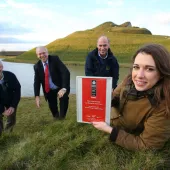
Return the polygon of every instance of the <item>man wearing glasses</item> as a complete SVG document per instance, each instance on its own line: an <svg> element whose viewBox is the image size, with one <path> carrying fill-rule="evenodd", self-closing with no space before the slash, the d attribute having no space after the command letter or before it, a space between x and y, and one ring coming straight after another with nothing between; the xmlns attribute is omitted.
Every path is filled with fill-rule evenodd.
<svg viewBox="0 0 170 170"><path fill-rule="evenodd" d="M53 56L48 54L48 52L47 48L43 46L40 46L36 48L36 53L39 60L34 66L34 73L35 71L34 80L34 89L35 99L37 107L40 107L40 87L42 84L43 91L45 98L48 103L51 112L54 119L56 120L65 118L67 112L69 101L69 97L68 97L70 90L70 73L66 66L63 63L59 58L58 56ZM57 97L59 98L60 102L60 108L58 111L58 104Z"/></svg>

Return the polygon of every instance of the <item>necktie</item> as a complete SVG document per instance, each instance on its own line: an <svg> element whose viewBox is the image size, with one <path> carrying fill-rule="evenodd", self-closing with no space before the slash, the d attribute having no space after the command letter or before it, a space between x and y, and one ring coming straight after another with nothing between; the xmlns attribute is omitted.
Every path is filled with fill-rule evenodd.
<svg viewBox="0 0 170 170"><path fill-rule="evenodd" d="M47 94L50 90L49 81L49 72L48 63L45 63L45 91Z"/></svg>

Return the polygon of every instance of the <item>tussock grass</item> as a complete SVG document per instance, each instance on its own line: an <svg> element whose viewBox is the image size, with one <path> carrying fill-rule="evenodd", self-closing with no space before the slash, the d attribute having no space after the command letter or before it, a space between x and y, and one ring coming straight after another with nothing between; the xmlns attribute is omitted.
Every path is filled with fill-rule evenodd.
<svg viewBox="0 0 170 170"><path fill-rule="evenodd" d="M76 100L75 95L70 95L70 103L66 119L62 121L54 121L43 97L41 99L41 109L36 108L34 98L22 98L18 108L17 117L17 123L13 132L8 134L4 133L0 138L0 169L5 170L33 170L65 170L69 169L86 170L120 170L149 169L169 169L170 167L168 164L170 153L169 149L170 143L167 144L164 149L158 152L149 151L147 152L133 152L122 148L112 143L108 139L108 135L95 129L90 124L76 123Z"/></svg>

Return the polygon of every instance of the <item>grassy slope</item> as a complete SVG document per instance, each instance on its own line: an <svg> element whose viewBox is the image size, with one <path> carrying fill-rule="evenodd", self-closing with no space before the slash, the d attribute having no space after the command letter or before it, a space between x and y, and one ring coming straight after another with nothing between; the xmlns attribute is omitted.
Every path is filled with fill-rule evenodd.
<svg viewBox="0 0 170 170"><path fill-rule="evenodd" d="M170 37L164 36L153 35L149 34L151 32L150 31L144 28L130 27L123 27L115 26L116 25L110 22L106 22L106 23L100 25L95 28L83 31L78 31L67 36L67 37L60 39L58 39L51 43L47 45L50 54L56 54L60 56L61 60L65 62L84 63L86 57L89 51L90 51L96 47L96 41L99 36L104 35L108 36L111 42L111 48L120 63L129 63L134 52L142 45L148 43L158 43L163 45L169 49L170 51ZM35 49L33 49L19 56L15 59L12 61L22 62L26 62L35 63L37 59L36 55L35 54Z"/></svg>
<svg viewBox="0 0 170 170"><path fill-rule="evenodd" d="M36 108L34 98L22 98L18 108L17 121L13 134L4 134L0 139L0 169L17 170L27 169L30 170L48 170L46 169L55 170L65 170L69 169L82 170L108 170L133 169L159 169L162 165L166 170L168 165L163 165L166 157L169 161L168 155L170 155L170 151L168 145L160 153L152 152L132 152L115 145L108 141L108 135L95 129L90 124L76 123L76 100L75 95L70 95L70 104L66 120L62 121L53 121L52 117L48 109L47 104L42 97L42 106L41 110Z"/></svg>

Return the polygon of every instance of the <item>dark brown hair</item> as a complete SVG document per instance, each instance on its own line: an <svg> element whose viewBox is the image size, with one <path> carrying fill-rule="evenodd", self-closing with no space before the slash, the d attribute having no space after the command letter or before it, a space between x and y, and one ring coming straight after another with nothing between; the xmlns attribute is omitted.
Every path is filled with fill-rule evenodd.
<svg viewBox="0 0 170 170"><path fill-rule="evenodd" d="M166 106L166 115L169 116L170 116L170 54L167 49L163 46L159 44L146 44L139 49L137 50L132 59L133 63L138 54L140 53L144 53L148 54L152 56L156 66L160 74L161 78L157 84L154 91L154 95L158 103L160 103L162 99L162 95L163 95L165 100ZM132 76L130 72L130 75L127 77L126 82L127 84L127 80L133 81L132 80Z"/></svg>

